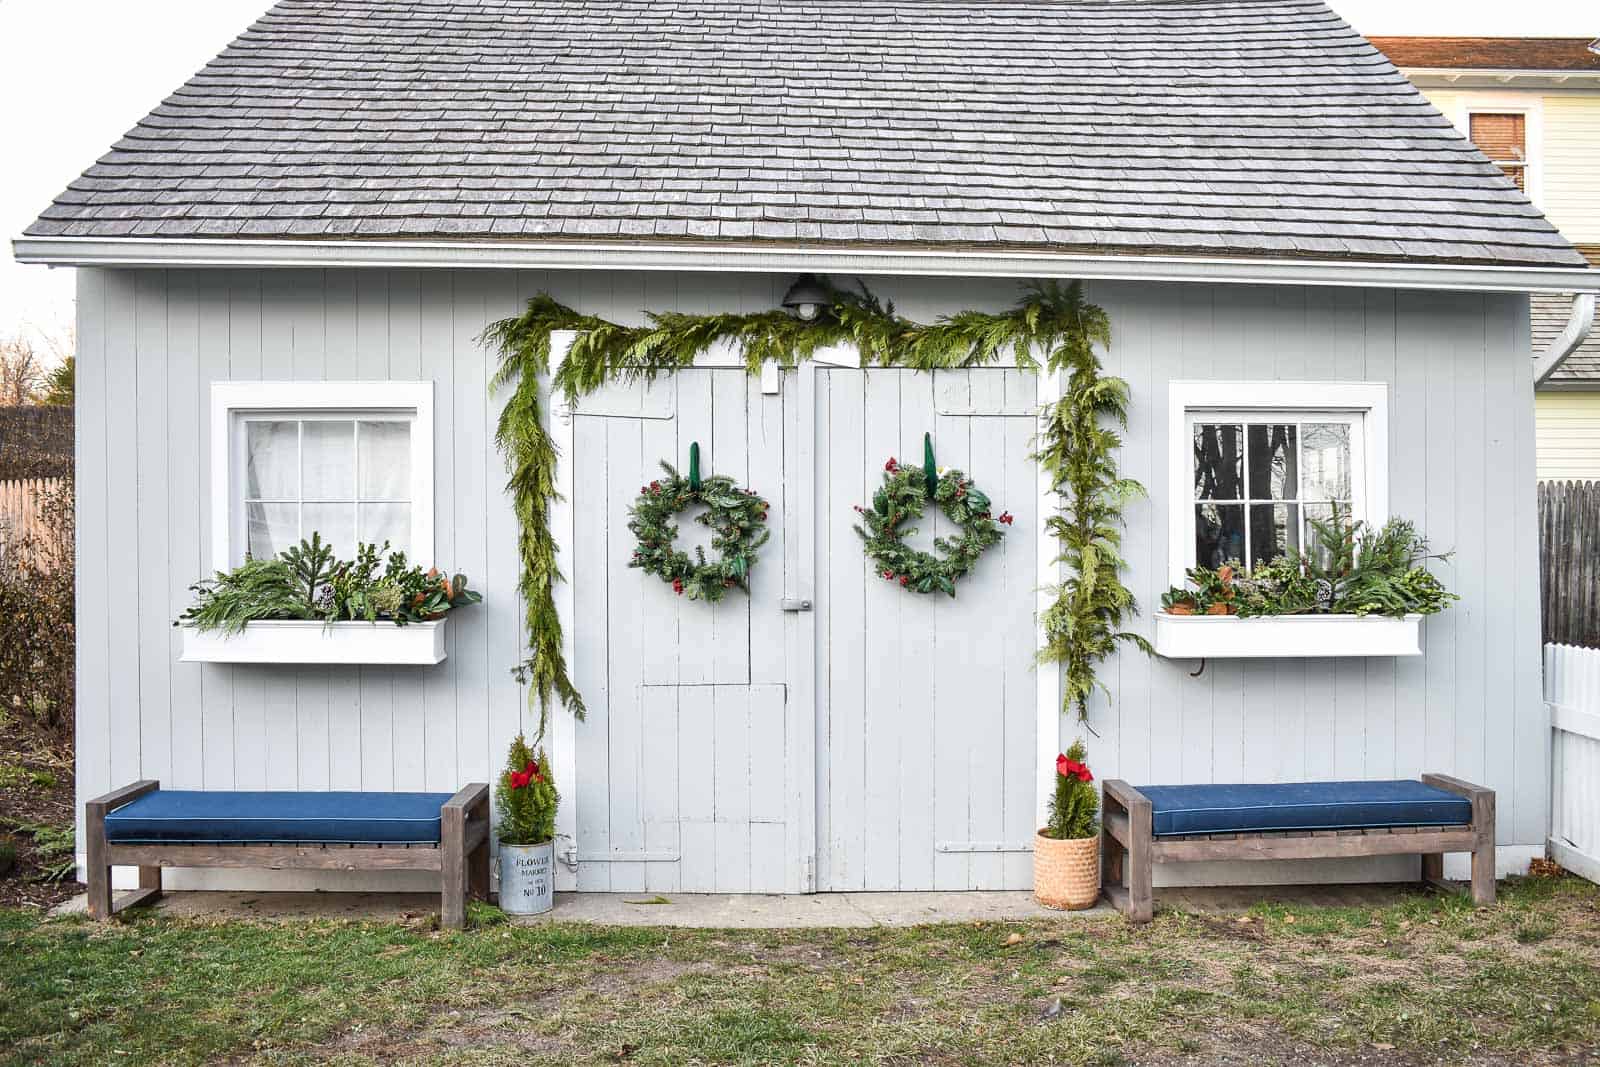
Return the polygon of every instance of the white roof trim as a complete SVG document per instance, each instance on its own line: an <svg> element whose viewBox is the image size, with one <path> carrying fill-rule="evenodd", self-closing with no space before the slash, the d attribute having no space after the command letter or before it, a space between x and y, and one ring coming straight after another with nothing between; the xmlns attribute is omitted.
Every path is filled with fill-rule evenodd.
<svg viewBox="0 0 1600 1067"><path fill-rule="evenodd" d="M74 267L411 268L529 268L559 270L634 270L696 272L809 272L872 275L1045 278L1343 286L1513 292L1600 292L1600 269L1499 266L1433 265L1423 263L954 250L638 243L375 241L320 241L51 237L20 237L12 243L18 262Z"/></svg>

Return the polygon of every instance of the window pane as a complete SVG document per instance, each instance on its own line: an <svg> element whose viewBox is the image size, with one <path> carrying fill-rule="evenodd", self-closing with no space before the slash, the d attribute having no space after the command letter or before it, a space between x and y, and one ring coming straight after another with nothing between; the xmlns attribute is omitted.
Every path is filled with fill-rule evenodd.
<svg viewBox="0 0 1600 1067"><path fill-rule="evenodd" d="M271 558L298 540L299 505L291 503L248 503L246 507L248 553L251 557L259 560Z"/></svg>
<svg viewBox="0 0 1600 1067"><path fill-rule="evenodd" d="M409 422L360 422L358 429L359 440L360 498L364 500L408 500L411 494L410 441L411 427Z"/></svg>
<svg viewBox="0 0 1600 1067"><path fill-rule="evenodd" d="M1242 427L1237 425L1197 424L1194 429L1195 498L1201 500L1235 500L1241 498L1243 476Z"/></svg>
<svg viewBox="0 0 1600 1067"><path fill-rule="evenodd" d="M1323 549L1313 521L1329 524L1348 522L1352 514L1352 505L1348 502L1329 502L1303 505L1303 523L1302 542L1305 552L1324 563L1328 562L1329 554Z"/></svg>
<svg viewBox="0 0 1600 1067"><path fill-rule="evenodd" d="M351 503L305 503L303 507L303 537L308 540L313 532L320 533L323 540L338 557L351 558L355 552L355 506Z"/></svg>
<svg viewBox="0 0 1600 1067"><path fill-rule="evenodd" d="M409 504L381 503L360 505L360 541L381 546L385 541L389 542L391 551L402 551L411 554L411 509ZM413 562L429 566L433 561L413 560Z"/></svg>
<svg viewBox="0 0 1600 1067"><path fill-rule="evenodd" d="M1298 549L1300 542L1300 521L1298 504L1255 504L1250 506L1250 567L1254 567L1286 555L1291 547Z"/></svg>
<svg viewBox="0 0 1600 1067"><path fill-rule="evenodd" d="M246 499L296 499L298 495L297 463L298 457L298 423L293 421L252 421L245 423L246 449Z"/></svg>
<svg viewBox="0 0 1600 1067"><path fill-rule="evenodd" d="M1352 495L1350 425L1342 424L1307 424L1302 427L1303 497L1313 499L1348 500Z"/></svg>
<svg viewBox="0 0 1600 1067"><path fill-rule="evenodd" d="M1196 561L1198 565L1215 568L1231 560L1242 560L1245 552L1244 507L1240 505L1198 504L1196 508L1195 534L1196 538Z"/></svg>
<svg viewBox="0 0 1600 1067"><path fill-rule="evenodd" d="M1260 500L1281 500L1297 498L1299 481L1297 451L1298 428L1293 425L1269 424L1247 426L1248 456L1248 498Z"/></svg>
<svg viewBox="0 0 1600 1067"><path fill-rule="evenodd" d="M302 480L304 500L350 500L354 499L355 463L354 423L350 421L308 421L303 424Z"/></svg>

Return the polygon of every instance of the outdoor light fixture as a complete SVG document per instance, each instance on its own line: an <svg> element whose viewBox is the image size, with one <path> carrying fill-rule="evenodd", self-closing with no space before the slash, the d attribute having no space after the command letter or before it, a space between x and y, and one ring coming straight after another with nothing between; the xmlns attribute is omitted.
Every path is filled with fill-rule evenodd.
<svg viewBox="0 0 1600 1067"><path fill-rule="evenodd" d="M823 307L829 303L828 293L812 274L801 274L793 285L789 288L782 300L782 306L790 310L802 321L810 322L817 318Z"/></svg>

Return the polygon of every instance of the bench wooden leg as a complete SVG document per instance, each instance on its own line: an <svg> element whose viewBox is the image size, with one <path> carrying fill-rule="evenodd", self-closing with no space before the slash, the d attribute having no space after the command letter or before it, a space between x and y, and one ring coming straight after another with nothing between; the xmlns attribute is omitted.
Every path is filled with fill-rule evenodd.
<svg viewBox="0 0 1600 1067"><path fill-rule="evenodd" d="M442 812L441 928L460 929L465 925L465 904L468 880L467 857L464 853L465 813L463 809L446 807Z"/></svg>
<svg viewBox="0 0 1600 1067"><path fill-rule="evenodd" d="M88 913L91 919L102 920L110 918L112 911L112 870L105 860L104 813L90 813L87 829L87 859Z"/></svg>
<svg viewBox="0 0 1600 1067"><path fill-rule="evenodd" d="M487 836L473 852L468 865L468 894L473 899L488 901L490 893L490 876L491 850L489 840Z"/></svg>
<svg viewBox="0 0 1600 1067"><path fill-rule="evenodd" d="M1104 784L1104 801L1107 813L1126 814L1126 843L1111 842L1112 852L1107 852L1106 894L1131 922L1149 922L1153 917L1153 814L1150 800L1121 779L1111 779Z"/></svg>
<svg viewBox="0 0 1600 1067"><path fill-rule="evenodd" d="M1495 814L1495 793L1485 790L1473 796L1473 823L1478 836L1477 847L1472 851L1471 868L1471 889L1474 902L1482 906L1492 905L1496 898L1495 857L1496 837Z"/></svg>
<svg viewBox="0 0 1600 1067"><path fill-rule="evenodd" d="M1496 821L1495 791L1447 775L1425 774L1420 777L1424 783L1467 798L1471 805L1471 826L1475 836L1475 845L1471 853L1471 893L1473 901L1479 905L1492 905L1496 898L1495 861ZM1442 857L1423 856L1423 877L1428 880L1431 872L1442 879Z"/></svg>
<svg viewBox="0 0 1600 1067"><path fill-rule="evenodd" d="M91 800L85 804L86 855L88 894L88 913L92 919L101 920L109 919L115 910L113 904L111 868L107 862L108 848L105 827L106 813L160 788L157 780L141 780ZM129 899L129 906L158 896L160 892L160 869L140 867L140 890Z"/></svg>

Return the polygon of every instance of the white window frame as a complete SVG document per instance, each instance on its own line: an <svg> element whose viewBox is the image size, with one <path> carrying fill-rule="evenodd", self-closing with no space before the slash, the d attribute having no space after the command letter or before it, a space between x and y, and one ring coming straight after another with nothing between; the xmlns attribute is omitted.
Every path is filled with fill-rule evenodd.
<svg viewBox="0 0 1600 1067"><path fill-rule="evenodd" d="M1172 381L1169 386L1168 428L1169 432L1169 578L1172 585L1183 585L1186 571L1195 565L1194 475L1191 418L1196 412L1242 419L1256 418L1256 413L1291 413L1303 420L1320 414L1356 418L1361 433L1352 435L1352 468L1360 473L1353 491L1353 518L1380 525L1388 520L1388 471L1387 384L1369 382L1260 382Z"/></svg>
<svg viewBox="0 0 1600 1067"><path fill-rule="evenodd" d="M1543 206L1543 99L1538 93L1521 93L1510 95L1495 95L1464 90L1459 98L1455 122L1462 135L1471 141L1471 117L1476 114L1521 114L1525 117L1524 135L1526 160L1524 164L1524 195L1537 206Z"/></svg>
<svg viewBox="0 0 1600 1067"><path fill-rule="evenodd" d="M287 419L345 413L360 418L387 413L408 415L412 421L411 456L412 561L428 567L434 562L434 447L432 382L213 382L211 392L211 570L228 570L243 559L244 545L233 551L243 531L233 491L243 483L243 458L233 430L239 416L280 415Z"/></svg>

